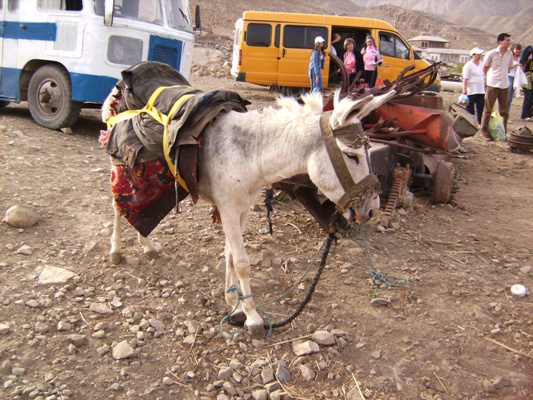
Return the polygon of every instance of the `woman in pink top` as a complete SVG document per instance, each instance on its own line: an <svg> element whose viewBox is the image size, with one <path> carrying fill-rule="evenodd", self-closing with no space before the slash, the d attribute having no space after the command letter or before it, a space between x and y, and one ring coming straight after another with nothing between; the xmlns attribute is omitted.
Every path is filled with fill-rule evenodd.
<svg viewBox="0 0 533 400"><path fill-rule="evenodd" d="M347 38L344 42L344 48L345 52L343 58L344 64L349 75L349 85L351 86L356 76L357 72L363 69L363 60L360 52L355 49L355 41L351 38Z"/></svg>
<svg viewBox="0 0 533 400"><path fill-rule="evenodd" d="M374 38L370 36L367 36L366 41L366 45L361 52L363 56L364 64L364 73L363 78L370 88L375 86L378 74L377 67L382 64L383 60L381 55L378 49L376 48Z"/></svg>

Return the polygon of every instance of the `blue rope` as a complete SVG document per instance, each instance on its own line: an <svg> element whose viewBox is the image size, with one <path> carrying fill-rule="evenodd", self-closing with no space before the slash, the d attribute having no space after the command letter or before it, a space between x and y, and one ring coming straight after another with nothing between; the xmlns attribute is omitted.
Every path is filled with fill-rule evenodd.
<svg viewBox="0 0 533 400"><path fill-rule="evenodd" d="M373 282L379 281L384 283L390 287L401 287L406 285L410 282L408 278L402 278L385 274L377 270L374 266L371 260L364 234L364 229L362 225L359 226L361 239L363 243L368 262L372 269L372 271L367 271L366 274L372 276ZM390 279L396 280L399 283L390 282Z"/></svg>

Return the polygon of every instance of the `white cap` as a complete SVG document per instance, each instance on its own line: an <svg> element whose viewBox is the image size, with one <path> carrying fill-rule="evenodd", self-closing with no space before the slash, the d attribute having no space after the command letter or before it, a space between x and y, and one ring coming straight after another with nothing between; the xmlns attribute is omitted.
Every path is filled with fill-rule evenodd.
<svg viewBox="0 0 533 400"><path fill-rule="evenodd" d="M484 53L484 49L483 51L482 49L478 47L474 47L470 52L470 56L473 56L475 54L480 54L480 55Z"/></svg>
<svg viewBox="0 0 533 400"><path fill-rule="evenodd" d="M318 35L315 39L315 44L320 43L324 43L325 41L323 37L319 36Z"/></svg>

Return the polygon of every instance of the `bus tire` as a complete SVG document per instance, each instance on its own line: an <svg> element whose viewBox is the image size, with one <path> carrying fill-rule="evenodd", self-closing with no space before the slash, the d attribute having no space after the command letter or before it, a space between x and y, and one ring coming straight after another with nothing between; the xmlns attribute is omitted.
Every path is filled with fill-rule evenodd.
<svg viewBox="0 0 533 400"><path fill-rule="evenodd" d="M54 65L45 65L36 70L30 81L28 89L28 100L30 113L35 121L40 125L47 128L55 130L72 126L78 118L81 109L80 104L72 100L72 87L69 74L64 68Z"/></svg>

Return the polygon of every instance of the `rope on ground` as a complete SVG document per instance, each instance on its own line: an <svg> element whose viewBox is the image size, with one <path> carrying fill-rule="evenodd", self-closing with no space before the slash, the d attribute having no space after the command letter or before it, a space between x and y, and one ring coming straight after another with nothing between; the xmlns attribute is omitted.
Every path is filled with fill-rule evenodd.
<svg viewBox="0 0 533 400"><path fill-rule="evenodd" d="M331 247L331 243L336 240L336 236L332 233L330 233L316 253L305 272L293 286L287 291L281 295L256 307L257 311L263 315L268 322L263 325L267 332L265 339L271 337L272 329L284 326L293 321L301 312L311 299L326 264L327 257ZM285 320L277 323L273 323L269 315L262 308L272 303L280 300L286 297L297 288L306 276L314 264L318 256L323 249L321 262L308 292L306 296L295 312ZM242 292L236 285L232 285L227 291L228 293L233 292L237 292L237 303L233 310L221 320L220 326L223 331L229 334L244 333L250 336L249 332L245 330L237 330L231 331L225 328L224 324L229 320L229 323L232 323L230 319L239 306L241 301L253 295L243 296Z"/></svg>
<svg viewBox="0 0 533 400"><path fill-rule="evenodd" d="M364 233L364 227L361 225L359 225L360 234L363 244L369 265L371 266L372 270L365 273L372 277L373 282L379 281L384 283L390 287L401 287L406 285L410 282L408 278L404 278L388 275L381 272L376 269L373 265L365 238ZM397 281L397 283L391 282L391 280Z"/></svg>

